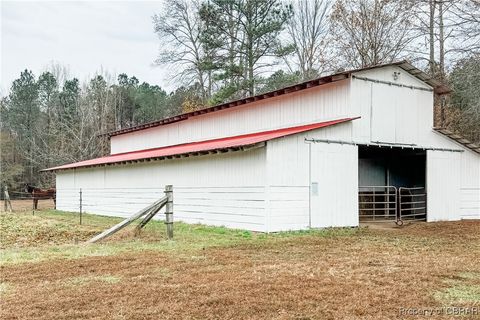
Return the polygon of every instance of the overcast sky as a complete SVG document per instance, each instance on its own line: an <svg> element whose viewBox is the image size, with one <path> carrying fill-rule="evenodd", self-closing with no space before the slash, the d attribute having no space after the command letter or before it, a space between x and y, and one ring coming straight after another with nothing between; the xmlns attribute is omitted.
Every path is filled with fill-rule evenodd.
<svg viewBox="0 0 480 320"><path fill-rule="evenodd" d="M116 75L123 72L131 76L135 75L139 80L160 85L166 89L172 89L173 85L167 81L167 75L162 67L154 67L152 63L156 58L159 48L158 38L153 32L152 15L161 11L162 1L7 1L1 0L1 71L0 94L6 94L13 80L17 78L25 68L31 69L37 76L54 62L67 66L71 74L83 81L102 69Z"/></svg>

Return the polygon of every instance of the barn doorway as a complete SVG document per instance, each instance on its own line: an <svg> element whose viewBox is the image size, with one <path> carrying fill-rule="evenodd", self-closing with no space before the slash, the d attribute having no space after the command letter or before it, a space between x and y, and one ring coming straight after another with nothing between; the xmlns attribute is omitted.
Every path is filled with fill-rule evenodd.
<svg viewBox="0 0 480 320"><path fill-rule="evenodd" d="M418 149L385 146L359 146L359 160L358 164L359 184L359 222L382 222L389 221L401 223L406 220L426 220L426 151Z"/></svg>

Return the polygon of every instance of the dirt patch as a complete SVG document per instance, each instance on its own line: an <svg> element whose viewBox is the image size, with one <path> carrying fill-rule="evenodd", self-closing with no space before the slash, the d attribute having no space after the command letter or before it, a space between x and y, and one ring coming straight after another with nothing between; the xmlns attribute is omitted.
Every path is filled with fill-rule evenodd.
<svg viewBox="0 0 480 320"><path fill-rule="evenodd" d="M21 200L11 200L12 208L14 212L21 212L30 211L30 214L33 210L33 200L29 199L25 199ZM54 208L54 203L52 199L47 199L45 200L39 200L38 203L37 210L41 210L52 209ZM1 210L4 210L4 201L0 199L0 206Z"/></svg>
<svg viewBox="0 0 480 320"><path fill-rule="evenodd" d="M477 276L480 272L480 222L463 221L456 223L421 224L392 231L366 229L348 236L324 236L316 235L269 237L265 240L193 251L141 252L105 257L91 257L74 260L62 260L2 267L0 280L8 289L1 299L0 318L5 319L157 319L161 318L220 319L403 319L399 308L432 308L446 305L471 306L475 303L465 298L476 297L476 287L464 288L465 283L473 281L477 285ZM72 279L87 279L78 285L64 285ZM450 319L449 314L436 317Z"/></svg>

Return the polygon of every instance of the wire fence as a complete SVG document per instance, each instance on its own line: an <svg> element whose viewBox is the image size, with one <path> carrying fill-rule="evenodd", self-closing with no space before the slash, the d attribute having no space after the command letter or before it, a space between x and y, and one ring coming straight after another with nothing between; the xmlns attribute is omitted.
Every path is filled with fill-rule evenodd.
<svg viewBox="0 0 480 320"><path fill-rule="evenodd" d="M307 218L309 186L267 185L231 185L191 186L173 185L173 191L175 219L190 223L198 223L263 231L266 222L267 206L275 208L275 213L283 219L300 210ZM60 188L55 191L56 209L68 212L78 213L80 221L83 213L88 213L107 216L128 217L151 204L164 196L164 187L119 187L105 188L100 187L78 188ZM12 192L13 211L23 209L35 211L32 203L35 199L32 195L24 192ZM43 197L38 199L39 208L46 204L53 208L54 203L52 198ZM157 218L164 219L164 214L158 214Z"/></svg>
<svg viewBox="0 0 480 320"><path fill-rule="evenodd" d="M33 197L31 193L19 191L13 191L9 190L8 192L10 197L10 200L32 200ZM5 200L5 194L6 193L2 192L2 200Z"/></svg>

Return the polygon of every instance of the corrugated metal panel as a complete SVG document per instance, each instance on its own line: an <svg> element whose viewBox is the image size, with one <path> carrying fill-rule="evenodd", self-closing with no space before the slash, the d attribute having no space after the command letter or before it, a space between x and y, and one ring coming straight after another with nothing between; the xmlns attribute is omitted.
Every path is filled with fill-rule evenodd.
<svg viewBox="0 0 480 320"><path fill-rule="evenodd" d="M94 166L118 163L148 159L164 158L170 156L182 155L206 151L221 150L232 148L250 146L273 139L315 129L321 128L353 120L355 118L345 118L336 120L295 127L262 132L244 135L191 143L154 149L133 152L113 155L79 162L46 169L45 171L51 171Z"/></svg>

